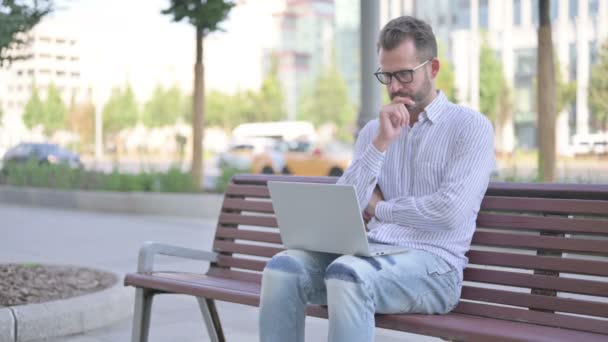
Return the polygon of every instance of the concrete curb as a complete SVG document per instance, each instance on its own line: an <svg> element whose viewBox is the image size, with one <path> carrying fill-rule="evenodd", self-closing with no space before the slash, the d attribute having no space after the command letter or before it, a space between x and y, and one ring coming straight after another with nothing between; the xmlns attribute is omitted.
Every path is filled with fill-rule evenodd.
<svg viewBox="0 0 608 342"><path fill-rule="evenodd" d="M122 283L124 275L116 274L117 281L115 285L105 290L81 296L60 300L36 304L16 306L0 310L0 342L24 342L53 337L75 334L109 325L131 316L133 311L134 293L133 289L124 287ZM17 321L13 321L13 329L3 330L13 317ZM5 320L5 309L11 315Z"/></svg>
<svg viewBox="0 0 608 342"><path fill-rule="evenodd" d="M0 308L0 342L15 342L15 324L14 317L12 311L8 308Z"/></svg>
<svg viewBox="0 0 608 342"><path fill-rule="evenodd" d="M0 203L57 208L75 210L150 215L175 216L209 219L217 219L221 207L223 195L219 194L196 194L121 192L69 190L61 190L41 188L6 186L0 186Z"/></svg>

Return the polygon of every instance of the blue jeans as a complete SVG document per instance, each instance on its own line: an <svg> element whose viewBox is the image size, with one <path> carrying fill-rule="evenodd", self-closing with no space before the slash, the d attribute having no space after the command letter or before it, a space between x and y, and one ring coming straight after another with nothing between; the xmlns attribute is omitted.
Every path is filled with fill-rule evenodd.
<svg viewBox="0 0 608 342"><path fill-rule="evenodd" d="M285 341L304 342L305 307L307 303L327 305L329 313L329 341L374 341L375 313L395 314L402 313L444 314L452 310L459 301L461 285L457 271L441 258L425 251L413 249L404 253L374 257L364 257L295 250L288 250L274 256L268 263L263 273L259 323L261 342Z"/></svg>

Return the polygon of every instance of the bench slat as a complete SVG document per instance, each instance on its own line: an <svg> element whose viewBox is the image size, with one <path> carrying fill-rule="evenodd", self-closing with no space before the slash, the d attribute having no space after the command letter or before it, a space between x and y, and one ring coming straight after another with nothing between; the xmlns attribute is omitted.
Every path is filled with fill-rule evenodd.
<svg viewBox="0 0 608 342"><path fill-rule="evenodd" d="M479 212L477 220L477 226L485 228L500 228L520 230L526 230L584 234L589 234L608 235L608 219L603 220L576 218L533 216L528 216L508 214L494 214Z"/></svg>
<svg viewBox="0 0 608 342"><path fill-rule="evenodd" d="M516 292L470 286L463 286L462 291L461 298L470 300L486 302L530 308L548 310L600 317L608 317L608 303L602 303L576 299L555 297L525 293L520 293Z"/></svg>
<svg viewBox="0 0 608 342"><path fill-rule="evenodd" d="M477 231L473 237L472 244L477 245L534 249L539 249L556 251L589 253L601 255L608 255L608 240L597 240L574 238L541 236L496 232L489 232Z"/></svg>
<svg viewBox="0 0 608 342"><path fill-rule="evenodd" d="M608 276L608 262L588 260L580 260L568 258L550 257L545 256L525 255L512 253L494 252L474 250L470 250L467 254L470 264L510 267L533 270L544 270L589 275Z"/></svg>
<svg viewBox="0 0 608 342"><path fill-rule="evenodd" d="M228 209L235 210L256 212L263 213L274 213L273 207L271 202L255 201L242 199L232 198L226 198L223 203L222 210Z"/></svg>
<svg viewBox="0 0 608 342"><path fill-rule="evenodd" d="M214 250L218 252L222 252L235 253L269 258L280 252L284 250L283 248L270 247L264 246L236 243L224 240L216 240L213 246Z"/></svg>
<svg viewBox="0 0 608 342"><path fill-rule="evenodd" d="M255 260L229 256L220 254L216 264L220 267L224 267L228 268L232 267L242 269L261 272L264 268L267 262L263 261Z"/></svg>
<svg viewBox="0 0 608 342"><path fill-rule="evenodd" d="M565 292L580 294L608 297L608 282L579 279L522 273L474 268L470 267L464 270L464 280L482 283L529 288L535 288Z"/></svg>
<svg viewBox="0 0 608 342"><path fill-rule="evenodd" d="M239 196L259 198L269 198L269 193L268 189L264 186L250 185L237 185L231 184L226 188L225 195L230 196Z"/></svg>
<svg viewBox="0 0 608 342"><path fill-rule="evenodd" d="M279 233L263 232L232 228L218 227L216 231L216 236L220 238L224 238L246 240L252 241L273 243L280 244L282 243L281 238Z"/></svg>
<svg viewBox="0 0 608 342"><path fill-rule="evenodd" d="M278 227L277 221L274 217L268 216L262 216L248 215L225 213L221 213L218 221L220 225L221 224L231 225L238 224L254 226L267 227L275 228Z"/></svg>
<svg viewBox="0 0 608 342"><path fill-rule="evenodd" d="M277 181L297 182L314 183L335 184L339 177L320 177L302 176L280 175L252 174L237 174L232 177L232 182L236 184L266 185L268 180Z"/></svg>
<svg viewBox="0 0 608 342"><path fill-rule="evenodd" d="M562 199L532 198L526 198L524 199L515 197L485 196L481 205L481 210L519 211L526 212L537 212L563 214L590 214L605 215L608 211L608 201L592 200Z"/></svg>
<svg viewBox="0 0 608 342"><path fill-rule="evenodd" d="M452 312L478 316L538 324L548 326L558 327L593 332L603 334L608 334L608 321L602 320L563 314L557 314L544 312L486 304L461 301Z"/></svg>

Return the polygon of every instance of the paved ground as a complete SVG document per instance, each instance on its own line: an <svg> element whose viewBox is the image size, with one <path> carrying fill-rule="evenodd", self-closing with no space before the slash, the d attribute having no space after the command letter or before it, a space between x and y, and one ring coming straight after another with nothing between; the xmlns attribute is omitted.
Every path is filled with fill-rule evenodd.
<svg viewBox="0 0 608 342"><path fill-rule="evenodd" d="M104 214L0 205L0 262L29 262L84 265L122 273L133 271L136 265L138 247L145 241L150 240L195 248L208 248L212 242L214 227L213 221L160 217ZM173 341L189 342L208 340L196 302L193 298L167 295L156 297L153 308L150 342ZM220 302L218 308L223 321L228 341L257 341L257 308ZM130 341L131 320L127 319L114 325L78 335L49 340L51 342L113 342ZM376 341L439 341L438 339L377 329ZM326 339L327 327L326 319L307 318L307 341L322 341ZM158 259L159 268L195 271L205 269L207 265L162 257Z"/></svg>

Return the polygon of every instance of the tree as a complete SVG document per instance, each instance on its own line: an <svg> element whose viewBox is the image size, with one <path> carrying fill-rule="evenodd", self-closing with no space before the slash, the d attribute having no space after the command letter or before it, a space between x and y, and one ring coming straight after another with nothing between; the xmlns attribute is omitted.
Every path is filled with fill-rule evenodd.
<svg viewBox="0 0 608 342"><path fill-rule="evenodd" d="M480 111L488 117L492 123L496 124L498 121L499 111L501 107L500 101L506 87L506 82L504 77L503 66L501 62L496 56L495 52L489 45L487 39L484 38L480 50L480 62L479 81L481 85L479 98L480 106Z"/></svg>
<svg viewBox="0 0 608 342"><path fill-rule="evenodd" d="M37 125L41 125L44 129L45 134L49 135L61 129L65 129L67 109L61 97L59 90L55 85L51 84L48 87L47 96L44 102L41 101L38 90L34 83L32 86L32 93L24 109L24 113L23 120L27 127L31 129Z"/></svg>
<svg viewBox="0 0 608 342"><path fill-rule="evenodd" d="M15 60L27 58L27 56L10 53L9 51L27 44L27 38L23 35L34 27L41 19L52 11L53 7L53 2L49 0L40 0L27 2L16 0L0 0L0 66L10 63Z"/></svg>
<svg viewBox="0 0 608 342"><path fill-rule="evenodd" d="M43 104L40 98L38 88L34 82L32 85L32 92L24 108L23 120L26 126L31 129L37 125L44 125L44 111Z"/></svg>
<svg viewBox="0 0 608 342"><path fill-rule="evenodd" d="M196 28L196 56L194 82L193 113L193 118L192 122L193 130L193 147L191 173L193 182L198 187L201 183L203 172L203 147L202 143L203 139L204 115L204 67L202 58L203 56L203 39L210 33L218 30L221 22L225 19L232 8L236 4L223 0L170 0L170 6L161 12L164 14L172 15L175 22L179 22L185 19Z"/></svg>
<svg viewBox="0 0 608 342"><path fill-rule="evenodd" d="M595 118L602 126L602 131L607 131L608 117L608 40L603 43L603 44L599 54L597 63L592 67L589 91L589 102L592 112L592 114Z"/></svg>
<svg viewBox="0 0 608 342"><path fill-rule="evenodd" d="M80 138L80 143L85 145L93 143L95 131L95 108L90 100L91 98L90 94L91 90L89 90L89 95L87 100L80 103L76 102L74 97L72 97L71 103L68 115L68 125L70 130L78 134Z"/></svg>
<svg viewBox="0 0 608 342"><path fill-rule="evenodd" d="M538 51L537 58L538 88L537 92L538 100L538 144L539 148L538 159L539 178L543 181L548 182L554 181L555 177L556 151L556 129L555 125L556 101L556 91L555 72L551 26L549 0L539 0L539 10L540 26L538 30Z"/></svg>
<svg viewBox="0 0 608 342"><path fill-rule="evenodd" d="M178 118L183 117L184 106L183 105L183 95L178 87L174 86L165 91L161 85L157 85L152 96L144 106L142 118L144 125L151 127L159 127L174 124Z"/></svg>
<svg viewBox="0 0 608 342"><path fill-rule="evenodd" d="M337 67L333 63L323 71L311 88L304 94L300 107L299 118L310 121L318 126L327 123L335 123L338 129L338 139L350 141L352 138L352 133L348 126L355 123L355 109L349 100L347 86Z"/></svg>
<svg viewBox="0 0 608 342"><path fill-rule="evenodd" d="M113 137L121 130L134 126L139 118L138 105L130 84L126 84L124 91L118 87L114 87L110 97L104 107L102 112L103 120L103 131L106 138Z"/></svg>
<svg viewBox="0 0 608 342"><path fill-rule="evenodd" d="M270 69L262 83L259 91L255 99L256 104L255 108L258 114L256 121L276 121L281 119L285 116L284 101L284 96L278 74L278 60L276 56L273 56Z"/></svg>
<svg viewBox="0 0 608 342"><path fill-rule="evenodd" d="M455 79L453 67L452 65L446 56L443 48L440 44L439 49L439 59L441 62L441 67L436 79L436 85L438 89L441 89L446 96L450 101L455 102L456 98Z"/></svg>

